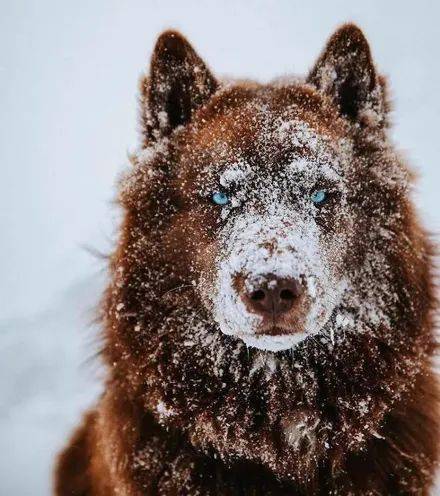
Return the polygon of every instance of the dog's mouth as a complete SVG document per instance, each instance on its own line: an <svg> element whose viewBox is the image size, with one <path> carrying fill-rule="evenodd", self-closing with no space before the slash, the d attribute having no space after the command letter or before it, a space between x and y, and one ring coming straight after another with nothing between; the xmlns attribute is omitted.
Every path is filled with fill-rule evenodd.
<svg viewBox="0 0 440 496"><path fill-rule="evenodd" d="M239 333L236 337L240 338L246 345L266 351L270 351L275 352L290 349L308 336L302 319L295 319L295 322L285 323L283 321L267 322L263 321L255 330L252 334Z"/></svg>
<svg viewBox="0 0 440 496"><path fill-rule="evenodd" d="M285 336L297 334L304 334L305 332L304 328L300 325L296 326L288 326L281 324L274 325L264 325L258 327L255 334L258 336Z"/></svg>

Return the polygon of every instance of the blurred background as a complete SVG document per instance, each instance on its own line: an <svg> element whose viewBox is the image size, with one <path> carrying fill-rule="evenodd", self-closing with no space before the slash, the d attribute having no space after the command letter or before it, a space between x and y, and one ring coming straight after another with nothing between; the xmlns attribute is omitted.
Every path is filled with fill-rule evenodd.
<svg viewBox="0 0 440 496"><path fill-rule="evenodd" d="M286 73L304 73L310 68L330 34L343 22L356 21L368 36L379 71L389 76L394 105L392 138L421 176L414 194L425 222L432 232L437 232L440 224L439 191L440 183L438 122L440 114L439 88L440 84L438 22L440 3L433 1L358 1L354 0L312 1L280 0L276 1L104 0L65 2L46 0L1 0L0 33L0 234L0 438L4 447L0 453L0 495L50 495L52 459L83 412L99 394L102 371L94 356L99 347L98 328L92 324L95 307L105 282L105 262L90 253L111 251L119 214L113 203L115 179L127 163L127 153L137 145L137 80L147 66L155 39L162 30L172 27L182 31L217 75L255 78L263 82Z"/></svg>

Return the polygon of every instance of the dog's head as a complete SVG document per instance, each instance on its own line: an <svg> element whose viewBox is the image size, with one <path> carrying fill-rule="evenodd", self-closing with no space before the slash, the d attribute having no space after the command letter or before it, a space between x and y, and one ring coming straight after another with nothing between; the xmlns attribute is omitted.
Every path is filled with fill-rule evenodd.
<svg viewBox="0 0 440 496"><path fill-rule="evenodd" d="M266 85L248 83L220 85L186 41L178 33L168 32L160 36L153 55L150 78L143 82L143 128L149 147L138 155L139 166L158 170L157 157L151 150L167 149L162 160L163 186L170 209L161 241L164 253L169 254L176 286L192 285L203 306L224 334L236 337L253 347L274 351L286 349L323 329L340 303L350 278L359 266L371 215L369 199L369 161L383 146L383 132L386 122L383 84L376 74L365 38L357 28L347 25L336 33L306 80L281 81Z"/></svg>

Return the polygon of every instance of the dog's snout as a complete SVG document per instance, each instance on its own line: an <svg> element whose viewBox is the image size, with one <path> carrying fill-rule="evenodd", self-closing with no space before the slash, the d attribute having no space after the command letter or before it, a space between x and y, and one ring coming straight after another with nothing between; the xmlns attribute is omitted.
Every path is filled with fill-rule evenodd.
<svg viewBox="0 0 440 496"><path fill-rule="evenodd" d="M302 288L299 282L293 278L287 279L276 279L272 278L254 287L251 291L247 292L245 296L250 310L254 313L263 317L276 319L279 316L290 311L302 292Z"/></svg>

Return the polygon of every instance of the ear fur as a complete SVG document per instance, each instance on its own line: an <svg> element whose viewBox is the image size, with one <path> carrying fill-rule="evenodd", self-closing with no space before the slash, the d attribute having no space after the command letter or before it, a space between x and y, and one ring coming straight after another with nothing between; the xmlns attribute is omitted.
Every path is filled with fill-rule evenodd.
<svg viewBox="0 0 440 496"><path fill-rule="evenodd" d="M338 107L341 114L348 119L364 126L377 127L385 125L387 107L385 96L384 80L377 73L372 58L368 43L362 31L355 24L345 24L333 34L315 65L309 74L307 81L313 85L320 91L330 97Z"/></svg>
<svg viewBox="0 0 440 496"><path fill-rule="evenodd" d="M218 84L209 70L185 38L179 33L175 31L166 31L160 35L156 43L151 60L150 75L141 81L141 115L145 142L158 139L169 135L177 126L187 124L191 119L193 112L207 101L218 88Z"/></svg>

